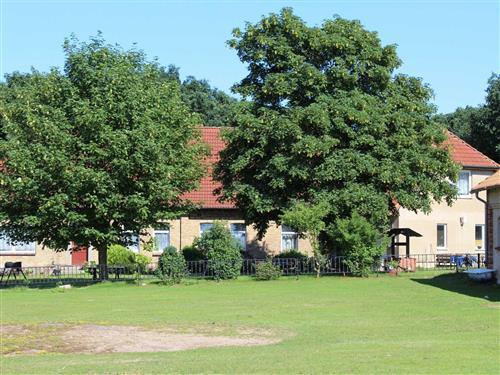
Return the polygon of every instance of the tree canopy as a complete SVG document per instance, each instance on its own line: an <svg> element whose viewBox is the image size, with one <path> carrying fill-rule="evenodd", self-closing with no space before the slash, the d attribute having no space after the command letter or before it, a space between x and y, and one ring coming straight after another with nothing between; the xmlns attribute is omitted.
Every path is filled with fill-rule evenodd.
<svg viewBox="0 0 500 375"><path fill-rule="evenodd" d="M211 87L208 81L203 79L197 79L193 76L188 76L185 80L181 81L178 67L171 65L163 72L166 79L172 79L176 81L180 84L181 92L181 99L192 111L200 116L201 123L206 126L226 126L229 122L232 116L232 112L237 100L224 92L215 88Z"/></svg>
<svg viewBox="0 0 500 375"><path fill-rule="evenodd" d="M449 182L457 177L457 167L442 144L445 139L444 127L431 120L434 108L429 102L433 92L419 79L394 72L401 64L394 45L382 46L376 33L365 30L359 22L335 17L316 27L308 26L288 8L277 14L270 14L255 24L247 24L244 30L235 29L229 44L248 67L248 75L233 88L235 92L242 95L245 100L239 104L233 123L234 128L224 134L228 144L213 175L222 185L223 199L232 200L240 207L247 221L255 224L262 236L271 221L280 222L283 214L301 202L314 206L325 205L329 208L322 219L325 223L324 233L329 233L339 219L351 217L352 212L357 212L379 228L383 227L396 212L398 205L414 211L429 212L432 201L453 201L457 190Z"/></svg>
<svg viewBox="0 0 500 375"><path fill-rule="evenodd" d="M494 160L500 163L500 75L493 73L488 82L488 86L486 90L486 104L476 107L468 106L464 108L458 108L452 113L436 115L436 120L444 124L453 132L477 149Z"/></svg>
<svg viewBox="0 0 500 375"><path fill-rule="evenodd" d="M182 103L179 83L163 79L163 70L155 62L148 62L142 52L135 50L126 50L106 44L100 36L82 44L73 38L64 43L65 65L63 73L55 68L48 73L41 73L35 70L28 74L14 73L6 76L6 83L0 92L0 114L5 137L0 142L0 156L3 166L0 182L0 212L3 232L15 241L36 241L55 250L66 250L70 241L87 246L91 244L98 250L100 263L106 263L106 248L114 243L127 245L131 240L131 233L137 234L161 220L172 219L189 208L190 204L180 198L182 193L195 188L204 171L201 160L207 153L196 126L200 120Z"/></svg>

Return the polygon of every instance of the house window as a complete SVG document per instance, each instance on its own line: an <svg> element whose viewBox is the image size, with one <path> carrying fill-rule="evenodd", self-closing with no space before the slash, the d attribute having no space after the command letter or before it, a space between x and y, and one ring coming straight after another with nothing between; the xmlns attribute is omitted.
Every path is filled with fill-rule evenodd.
<svg viewBox="0 0 500 375"><path fill-rule="evenodd" d="M470 171L461 171L459 175L459 179L457 184L458 192L459 197L464 198L470 197L471 173Z"/></svg>
<svg viewBox="0 0 500 375"><path fill-rule="evenodd" d="M203 233L212 229L213 225L213 223L201 223L200 226L200 235L203 235Z"/></svg>
<svg viewBox="0 0 500 375"><path fill-rule="evenodd" d="M298 233L292 228L286 225L282 225L281 230L281 248L282 252L292 250L298 250Z"/></svg>
<svg viewBox="0 0 500 375"><path fill-rule="evenodd" d="M155 247L157 251L161 252L165 251L163 250L170 245L170 232L168 226L157 228L154 231L154 235Z"/></svg>
<svg viewBox="0 0 500 375"><path fill-rule="evenodd" d="M245 224L241 223L231 223L230 226L230 230L232 235L237 241L240 245L243 250L247 249L246 248L246 228Z"/></svg>
<svg viewBox="0 0 500 375"><path fill-rule="evenodd" d="M447 247L447 225L445 224L437 224L437 249L446 249Z"/></svg>
<svg viewBox="0 0 500 375"><path fill-rule="evenodd" d="M0 235L0 253L27 253L34 254L36 249L36 242L12 242L8 236L4 235Z"/></svg>
<svg viewBox="0 0 500 375"><path fill-rule="evenodd" d="M129 233L126 234L127 248L132 251L136 253L139 253L140 249L140 239L138 234L129 232Z"/></svg>
<svg viewBox="0 0 500 375"><path fill-rule="evenodd" d="M485 226L483 225L475 225L475 245L477 250L484 250L485 228Z"/></svg>

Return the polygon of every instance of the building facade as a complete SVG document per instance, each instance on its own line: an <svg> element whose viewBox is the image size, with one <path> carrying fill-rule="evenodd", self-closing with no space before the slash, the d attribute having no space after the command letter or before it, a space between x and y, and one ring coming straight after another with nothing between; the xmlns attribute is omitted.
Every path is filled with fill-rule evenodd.
<svg viewBox="0 0 500 375"><path fill-rule="evenodd" d="M410 228L423 236L411 238L411 253L416 254L463 253L484 252L486 231L485 224L484 203L480 200L486 198L486 192L479 192L479 198L470 192L472 187L485 179L499 169L499 165L451 133L448 133L448 141L452 158L463 167L457 186L461 195L452 206L442 203L434 203L431 214L415 213L401 208L398 217L392 225L396 228ZM219 186L211 178L211 165L217 162L219 153L224 147L220 132L222 128L212 127L202 127L202 140L211 146L211 154L207 161L207 174L201 181L199 190L188 193L183 197L198 204L200 209L178 219L159 224L157 228L150 228L145 236L138 238L136 245L130 247L133 251L143 253L151 257L154 262L162 252L144 252L144 244L153 236L160 250L171 244L178 249L188 246L217 220L226 222L233 236L239 241L246 256L260 258L290 250L297 250L307 254L311 254L311 247L308 241L302 238L291 228L272 223L263 238L259 239L253 225L246 225L240 211L230 202L219 202L213 191ZM49 249L44 249L36 243L13 245L4 237L0 242L0 263L11 261L22 261L23 266L33 266L81 264L86 262L97 261L96 251L86 249L76 252L69 251L57 253Z"/></svg>
<svg viewBox="0 0 500 375"><path fill-rule="evenodd" d="M448 142L453 160L462 166L457 184L458 196L455 202L449 207L446 202L432 204L432 210L428 215L421 212L416 213L405 209L400 209L398 217L393 223L393 227L400 228L410 228L423 236L411 238L411 253L418 254L440 254L485 253L486 237L484 202L487 193L481 191L478 196L471 192L472 187L489 177L500 168L498 164L481 153L452 133L448 133Z"/></svg>
<svg viewBox="0 0 500 375"><path fill-rule="evenodd" d="M476 194L486 193L486 198L484 208L486 216L486 255L488 268L494 269L497 282L500 284L500 171L497 171L496 173L474 186L472 192Z"/></svg>

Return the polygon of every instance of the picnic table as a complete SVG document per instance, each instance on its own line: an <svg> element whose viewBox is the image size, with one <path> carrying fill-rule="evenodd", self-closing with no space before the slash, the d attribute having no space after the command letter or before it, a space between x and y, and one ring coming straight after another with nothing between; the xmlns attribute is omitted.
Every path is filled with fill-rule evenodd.
<svg viewBox="0 0 500 375"><path fill-rule="evenodd" d="M27 280L26 276L23 271L22 268L22 262L6 262L3 269L0 269L0 275L1 273L0 281L0 285L3 281L3 279L6 274L7 278L5 282L6 284L12 275L17 281L17 275L21 274L24 278L26 280Z"/></svg>

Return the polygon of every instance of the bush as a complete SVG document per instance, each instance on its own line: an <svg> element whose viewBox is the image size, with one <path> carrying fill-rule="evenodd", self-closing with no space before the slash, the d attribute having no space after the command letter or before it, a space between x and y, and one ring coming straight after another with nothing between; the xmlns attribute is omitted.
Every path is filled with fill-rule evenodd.
<svg viewBox="0 0 500 375"><path fill-rule="evenodd" d="M168 246L163 249L163 250L162 254L169 253L167 254L173 255L178 254L177 248L175 246L171 245Z"/></svg>
<svg viewBox="0 0 500 375"><path fill-rule="evenodd" d="M145 272L147 267L151 262L151 258L145 255L141 254L134 254L135 256L135 263L139 272L142 273L144 273Z"/></svg>
<svg viewBox="0 0 500 375"><path fill-rule="evenodd" d="M296 250L289 250L284 252L283 252L275 256L274 258L283 259L295 259L304 260L308 258L307 255L304 254Z"/></svg>
<svg viewBox="0 0 500 375"><path fill-rule="evenodd" d="M136 254L132 251L121 245L111 245L108 249L108 265L115 266L123 266L127 268L127 272L131 272L135 271L136 265Z"/></svg>
<svg viewBox="0 0 500 375"><path fill-rule="evenodd" d="M226 225L222 222L216 221L211 229L203 233L197 243L199 249L209 262L209 268L212 273L215 280L228 279L233 279L239 276L242 263L242 259L238 242L234 239Z"/></svg>
<svg viewBox="0 0 500 375"><path fill-rule="evenodd" d="M186 276L187 272L186 267L186 262L182 253L177 251L174 246L168 246L163 252L159 260L158 268L157 272L159 277L167 284L179 284L182 280L182 278Z"/></svg>
<svg viewBox="0 0 500 375"><path fill-rule="evenodd" d="M387 244L387 239L370 223L364 218L357 213L353 213L350 218L336 220L336 227L333 231L336 247L345 258L345 262L351 272L357 276L368 276L373 266L384 252Z"/></svg>
<svg viewBox="0 0 500 375"><path fill-rule="evenodd" d="M261 262L256 265L256 268L255 279L258 280L262 281L267 280L274 280L278 279L281 275L281 270L279 266L275 265L270 261L264 261L266 262Z"/></svg>
<svg viewBox="0 0 500 375"><path fill-rule="evenodd" d="M197 261L204 260L205 258L203 252L199 250L197 246L194 243L193 245L187 246L182 249L182 252L186 261Z"/></svg>

